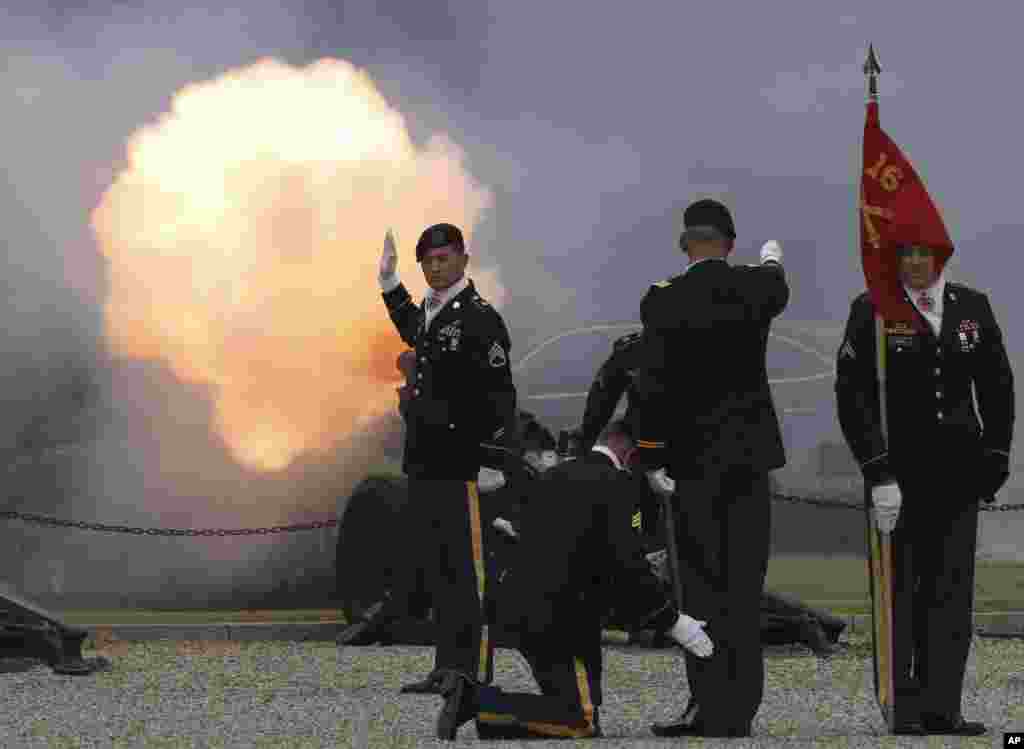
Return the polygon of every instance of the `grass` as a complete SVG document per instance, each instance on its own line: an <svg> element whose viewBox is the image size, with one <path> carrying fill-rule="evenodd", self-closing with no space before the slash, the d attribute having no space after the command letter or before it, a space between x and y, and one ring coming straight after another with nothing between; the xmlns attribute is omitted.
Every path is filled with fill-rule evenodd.
<svg viewBox="0 0 1024 749"><path fill-rule="evenodd" d="M767 587L772 590L798 597L809 605L840 615L866 614L870 612L866 566L864 559L837 557L775 557L769 563ZM66 622L84 626L119 624L194 624L259 622L272 623L344 621L341 609L326 607L312 609L242 610L216 609L194 610L124 609L76 609L59 611ZM980 612L1024 610L1024 564L1008 562L985 561L977 563L976 580L976 610Z"/></svg>
<svg viewBox="0 0 1024 749"><path fill-rule="evenodd" d="M772 558L769 563L766 588L795 596L811 605L841 614L869 613L870 607L866 560L850 557L821 557L790 556ZM975 606L977 611L997 611L1024 610L1024 564L1018 563L986 560L976 563Z"/></svg>
<svg viewBox="0 0 1024 749"><path fill-rule="evenodd" d="M123 624L204 624L237 623L307 623L344 621L345 617L341 609L250 610L190 610L184 611L129 609L79 609L58 612L66 623L84 626Z"/></svg>

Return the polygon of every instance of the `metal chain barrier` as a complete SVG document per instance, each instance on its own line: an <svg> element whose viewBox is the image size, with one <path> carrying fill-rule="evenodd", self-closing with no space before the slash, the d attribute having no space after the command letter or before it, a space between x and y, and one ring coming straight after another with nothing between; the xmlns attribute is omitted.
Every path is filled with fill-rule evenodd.
<svg viewBox="0 0 1024 749"><path fill-rule="evenodd" d="M241 536L262 535L321 529L336 526L341 520L337 515L332 519L307 523L257 528L226 529L222 528L206 529L145 528L66 520L38 514L13 511L2 511L0 517L44 526L74 528L85 530L125 533L136 535L185 537ZM771 500L834 509L863 510L863 504L816 497L810 497L772 493ZM1024 504L1008 504L1004 505L981 505L979 510L991 512L1024 511Z"/></svg>
<svg viewBox="0 0 1024 749"><path fill-rule="evenodd" d="M771 494L771 500L791 503L804 504L832 509L853 509L863 511L864 507L863 503L857 503L832 500L819 497L807 497L774 493ZM983 504L979 506L979 511L1000 512L1024 510L1024 503L1004 504L995 505Z"/></svg>
<svg viewBox="0 0 1024 749"><path fill-rule="evenodd" d="M320 529L337 525L340 518L322 521L264 528L218 529L195 529L147 528L111 525L81 521L70 521L37 514L12 511L2 511L0 517L21 520L25 522L45 526L75 528L86 530L127 533L135 535L209 537L265 535L278 533Z"/></svg>

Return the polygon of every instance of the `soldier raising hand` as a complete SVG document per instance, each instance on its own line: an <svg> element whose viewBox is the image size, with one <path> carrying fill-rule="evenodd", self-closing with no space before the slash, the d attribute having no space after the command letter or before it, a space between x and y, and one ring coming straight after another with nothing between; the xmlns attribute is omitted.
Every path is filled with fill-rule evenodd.
<svg viewBox="0 0 1024 749"><path fill-rule="evenodd" d="M434 670L424 681L402 687L405 693L440 693L446 672L456 671L474 682L487 683L492 677L493 647L485 620L483 599L487 586L477 479L482 465L499 468L517 464L516 393L510 369L510 339L502 316L479 295L472 281L464 275L469 258L460 229L443 222L425 229L416 245L416 257L430 290L418 305L398 278L396 245L390 230L386 236L379 268L379 280L388 313L402 339L415 351L415 379L405 393L403 408L406 425L403 470L409 477L409 523L418 530L407 538L407 562L398 568L392 594L379 615L384 620L401 618L407 607L408 591L415 588L415 578L421 567L432 591L438 627Z"/></svg>

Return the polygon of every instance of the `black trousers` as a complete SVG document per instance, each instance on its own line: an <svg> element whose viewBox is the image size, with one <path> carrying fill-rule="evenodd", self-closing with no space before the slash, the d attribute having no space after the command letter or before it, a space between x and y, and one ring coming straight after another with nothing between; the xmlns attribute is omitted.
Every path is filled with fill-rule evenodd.
<svg viewBox="0 0 1024 749"><path fill-rule="evenodd" d="M707 729L748 728L762 701L764 682L764 661L760 633L760 609L770 547L770 502L768 473L743 468L707 474L700 478L678 478L673 503L675 511L683 595L687 614L708 622L706 631L714 643L714 654L705 660L686 652L687 676L693 697L700 706L700 718Z"/></svg>
<svg viewBox="0 0 1024 749"><path fill-rule="evenodd" d="M598 709L601 703L602 659L599 622L594 622L594 626L580 632L581 637L572 648L560 647L554 642L523 642L519 649L529 663L535 679L541 690L541 695L509 692L493 687L482 687L478 692L477 730L481 738L498 738L502 729L514 729L518 732L505 736L548 738L556 737L579 738L594 736L598 724Z"/></svg>
<svg viewBox="0 0 1024 749"><path fill-rule="evenodd" d="M959 715L963 682L973 631L972 615L978 520L977 501L966 502L934 485L917 485L906 481L902 487L903 503L892 538L893 560L893 661L897 719L912 719L921 713Z"/></svg>
<svg viewBox="0 0 1024 749"><path fill-rule="evenodd" d="M430 591L434 607L435 669L454 669L481 683L489 683L493 677L493 646L486 620L484 600L487 588L484 541L481 525L480 502L475 481L420 479L409 477L409 502L403 516L403 528L398 537L404 539L406 547L394 574L389 614L393 617L410 616L419 602L420 578Z"/></svg>

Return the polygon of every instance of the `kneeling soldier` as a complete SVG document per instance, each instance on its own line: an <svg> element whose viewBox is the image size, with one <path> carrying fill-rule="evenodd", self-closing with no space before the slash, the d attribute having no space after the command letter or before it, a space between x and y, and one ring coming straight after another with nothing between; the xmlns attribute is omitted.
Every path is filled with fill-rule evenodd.
<svg viewBox="0 0 1024 749"><path fill-rule="evenodd" d="M479 685L452 670L445 674L442 692L446 699L437 724L439 738L453 740L460 725L475 718L480 738L600 737L599 712L601 702L601 618L612 605L633 629L653 629L666 632L676 642L702 658L710 655L714 648L699 622L675 609L651 569L639 539L630 527L635 486L623 471L635 447L620 421L608 425L597 445L583 458L567 461L544 473L522 511L522 542L497 588L496 616L503 626L520 634L519 648L530 664L543 695L511 693L492 686Z"/></svg>

